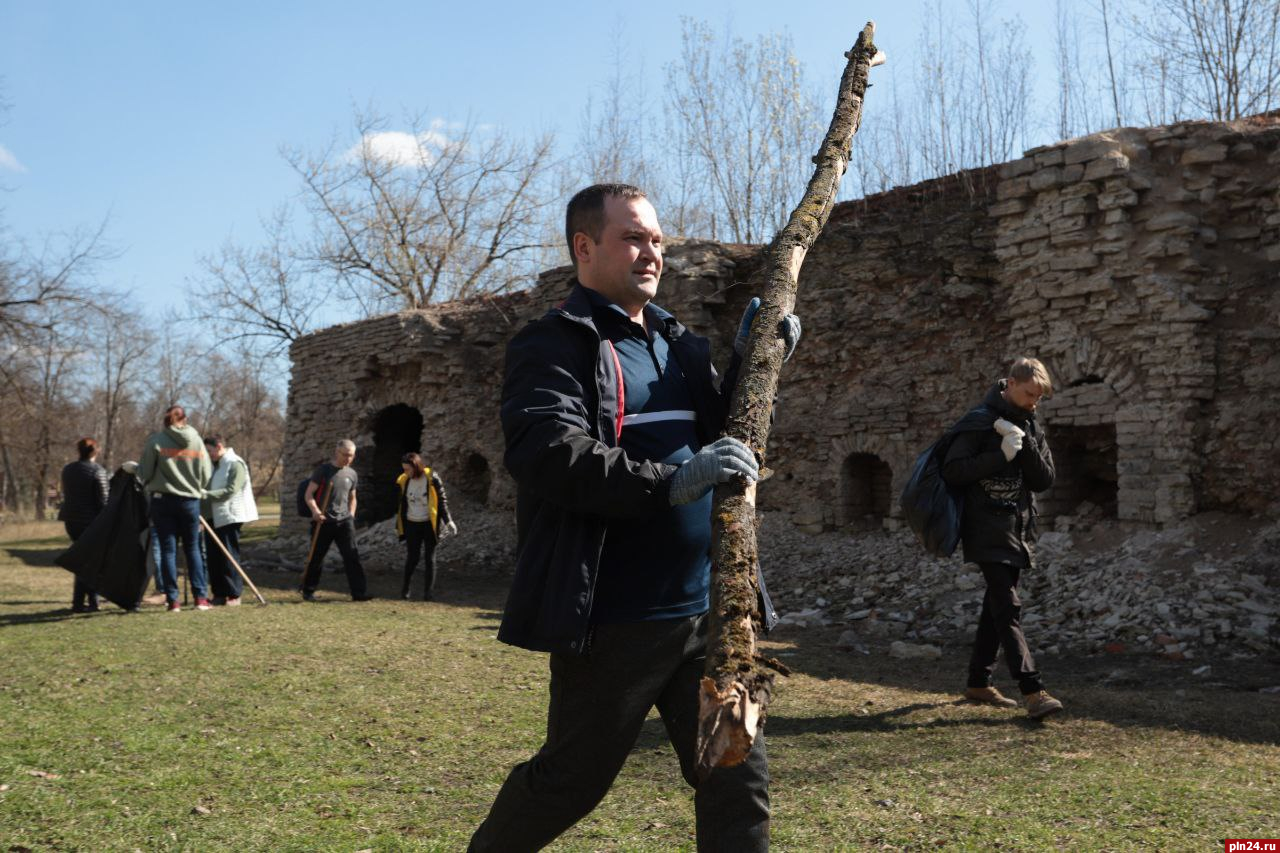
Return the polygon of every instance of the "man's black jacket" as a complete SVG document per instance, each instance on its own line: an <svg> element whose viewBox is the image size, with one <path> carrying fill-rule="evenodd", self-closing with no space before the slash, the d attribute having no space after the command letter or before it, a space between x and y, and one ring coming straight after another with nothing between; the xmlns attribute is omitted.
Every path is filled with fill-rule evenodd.
<svg viewBox="0 0 1280 853"><path fill-rule="evenodd" d="M82 460L66 464L61 473L63 500L58 516L76 536L86 529L107 504L109 493L108 475L103 467L92 461Z"/></svg>
<svg viewBox="0 0 1280 853"><path fill-rule="evenodd" d="M508 345L500 416L506 443L505 464L517 483L517 565L498 636L502 642L538 651L585 652L601 552L608 526L622 524L646 525L648 518L669 505L670 478L677 466L629 458L618 445L618 368L609 341L602 340L592 319L591 305L581 284L576 284L566 301L520 331ZM691 387L699 441L707 445L721 435L737 363L736 357L722 386L718 388L707 339L694 335L663 310L650 306L658 321L652 331L663 336ZM762 611L768 628L777 620L761 579Z"/></svg>
<svg viewBox="0 0 1280 853"><path fill-rule="evenodd" d="M1025 431L1024 446L1011 462L1006 460L1000 448L1002 436L992 428L958 431L948 448L942 468L943 479L951 486L965 488L961 531L965 561L977 563L1001 563L1023 568L1031 565L1031 525L1035 511L1033 494L1052 487L1055 476L1054 464L1044 432L1039 428L1034 415L1005 401L1001 393L1007 380L1003 380L991 388L980 406L966 415L966 419L985 418L990 425L998 418L1004 418Z"/></svg>

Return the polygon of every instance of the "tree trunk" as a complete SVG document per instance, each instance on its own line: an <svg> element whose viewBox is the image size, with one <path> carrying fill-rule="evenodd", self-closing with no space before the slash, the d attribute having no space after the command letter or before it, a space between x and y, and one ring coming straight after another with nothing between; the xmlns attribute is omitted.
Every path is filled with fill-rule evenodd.
<svg viewBox="0 0 1280 853"><path fill-rule="evenodd" d="M0 492L0 504L6 504L10 516L20 516L22 508L22 487L14 467L9 445L0 434L0 459L3 463L4 473L4 488Z"/></svg>
<svg viewBox="0 0 1280 853"><path fill-rule="evenodd" d="M707 663L700 696L698 751L700 772L741 763L747 756L765 714L774 676L772 670L785 672L783 665L757 654L755 643L758 603L755 486L737 480L716 489L713 513L713 568ZM848 54L835 112L815 160L816 168L803 197L770 246L754 292L763 284L762 304L754 322L726 431L752 448L764 465L770 420L785 348L779 333L781 320L794 307L798 273L805 256L828 219L849 160L851 143L859 125L869 69L885 60L873 43L875 25L869 21Z"/></svg>

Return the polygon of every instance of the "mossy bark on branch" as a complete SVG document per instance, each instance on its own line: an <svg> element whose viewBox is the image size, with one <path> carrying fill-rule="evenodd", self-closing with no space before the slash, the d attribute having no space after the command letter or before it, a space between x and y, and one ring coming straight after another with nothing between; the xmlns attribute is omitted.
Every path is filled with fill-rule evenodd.
<svg viewBox="0 0 1280 853"><path fill-rule="evenodd" d="M755 640L759 622L758 603L755 485L738 480L716 488L713 513L712 580L707 659L700 697L699 768L705 775L714 767L732 766L744 761L764 719L776 670L786 671L777 663L757 654ZM764 468L772 404L775 399L785 346L779 331L783 317L794 309L799 269L830 214L848 162L853 137L859 127L869 69L884 60L873 44L875 23L868 23L849 52L835 111L819 152L814 156L815 171L799 204L770 246L760 274L751 284L763 301L755 319L734 396L726 433L752 447Z"/></svg>

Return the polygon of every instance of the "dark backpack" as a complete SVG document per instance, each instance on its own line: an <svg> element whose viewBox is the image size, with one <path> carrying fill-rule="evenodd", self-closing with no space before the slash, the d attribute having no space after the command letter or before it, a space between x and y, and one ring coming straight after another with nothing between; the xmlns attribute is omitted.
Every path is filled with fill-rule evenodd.
<svg viewBox="0 0 1280 853"><path fill-rule="evenodd" d="M309 519L312 517L312 513L306 501L306 494L308 487L312 481L310 476L299 482L296 493L296 506L297 514L301 517Z"/></svg>
<svg viewBox="0 0 1280 853"><path fill-rule="evenodd" d="M949 487L941 476L941 468L953 434L949 432L920 454L900 498L900 503L905 519L927 552L933 556L948 557L953 553L960 539L963 508L963 491Z"/></svg>
<svg viewBox="0 0 1280 853"><path fill-rule="evenodd" d="M959 432L990 429L998 413L983 405L971 410L918 457L901 495L900 502L904 517L926 551L933 556L948 557L953 554L960 540L963 511L963 489L950 487L942 477L942 466L953 439Z"/></svg>

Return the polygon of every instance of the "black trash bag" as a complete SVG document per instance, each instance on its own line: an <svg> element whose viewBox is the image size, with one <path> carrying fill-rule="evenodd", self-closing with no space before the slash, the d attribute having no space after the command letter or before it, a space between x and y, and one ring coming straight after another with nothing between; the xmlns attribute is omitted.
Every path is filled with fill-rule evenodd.
<svg viewBox="0 0 1280 853"><path fill-rule="evenodd" d="M995 411L980 405L969 412L917 458L900 498L900 504L905 519L926 551L935 557L950 557L960 541L963 512L963 490L949 486L942 477L941 469L953 439L960 432L990 430L998 416Z"/></svg>
<svg viewBox="0 0 1280 853"><path fill-rule="evenodd" d="M99 595L125 609L136 609L150 579L147 561L147 535L149 520L145 491L136 476L121 469L112 476L107 504L85 531L55 562L73 573Z"/></svg>
<svg viewBox="0 0 1280 853"><path fill-rule="evenodd" d="M933 444L918 457L899 500L905 519L926 551L933 556L950 557L960 540L963 505L963 490L954 489L946 484L941 475L941 466L950 443L948 435Z"/></svg>

